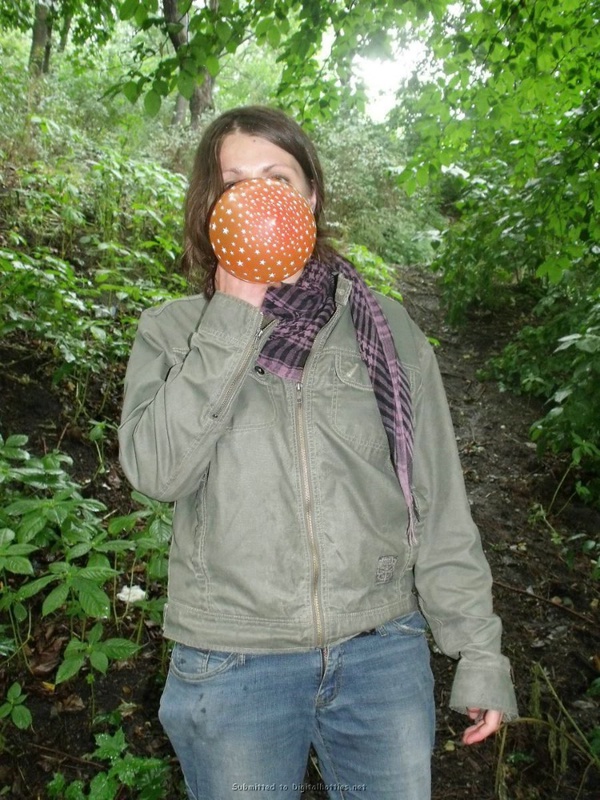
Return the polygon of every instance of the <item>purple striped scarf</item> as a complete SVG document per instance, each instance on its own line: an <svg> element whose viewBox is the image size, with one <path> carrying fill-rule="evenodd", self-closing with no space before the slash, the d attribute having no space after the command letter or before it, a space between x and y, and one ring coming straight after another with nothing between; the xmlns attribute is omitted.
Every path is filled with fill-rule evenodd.
<svg viewBox="0 0 600 800"><path fill-rule="evenodd" d="M318 332L333 315L335 308L335 273L342 274L352 282L350 309L361 356L367 367L381 416L390 444L392 460L409 512L408 539L411 544L415 542L415 526L416 514L411 482L414 436L410 387L407 375L398 357L389 325L377 301L355 269L349 262L337 256L330 267L314 259L310 260L296 284L281 284L268 290L262 308L263 313L278 319L278 325L266 342L257 362L265 369L285 379L301 381L303 368Z"/></svg>

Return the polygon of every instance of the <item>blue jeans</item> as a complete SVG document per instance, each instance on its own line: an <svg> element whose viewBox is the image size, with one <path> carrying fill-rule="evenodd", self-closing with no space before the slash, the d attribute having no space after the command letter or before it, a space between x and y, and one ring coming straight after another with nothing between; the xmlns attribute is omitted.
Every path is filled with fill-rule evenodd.
<svg viewBox="0 0 600 800"><path fill-rule="evenodd" d="M255 655L199 650L176 643L158 715L180 761L191 800L280 800L300 797L311 742L317 754L320 769L331 800L351 798L369 800L429 800L431 759L435 724L432 677L424 620L418 611L378 627L374 633L362 635L335 646L298 653Z"/></svg>

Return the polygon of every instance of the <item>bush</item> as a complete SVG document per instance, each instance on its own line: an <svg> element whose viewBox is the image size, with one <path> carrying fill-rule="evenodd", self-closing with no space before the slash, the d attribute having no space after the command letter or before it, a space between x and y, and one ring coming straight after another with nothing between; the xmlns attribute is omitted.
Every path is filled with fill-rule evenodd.
<svg viewBox="0 0 600 800"><path fill-rule="evenodd" d="M538 326L525 326L497 359L492 360L490 374L513 390L547 398L549 409L545 416L532 426L532 437L542 452L567 453L571 456L571 465L584 475L577 488L581 498L600 505L600 288L598 277L590 272L586 280L575 287L566 283L554 288L537 304Z"/></svg>
<svg viewBox="0 0 600 800"><path fill-rule="evenodd" d="M383 125L373 123L355 114L350 114L317 130L315 138L323 160L328 196L328 221L334 235L344 241L363 245L389 263L403 264L426 263L434 256L431 240L437 236L437 228L441 227L441 217L427 201L426 195L409 198L397 184L396 174L403 160L402 143Z"/></svg>

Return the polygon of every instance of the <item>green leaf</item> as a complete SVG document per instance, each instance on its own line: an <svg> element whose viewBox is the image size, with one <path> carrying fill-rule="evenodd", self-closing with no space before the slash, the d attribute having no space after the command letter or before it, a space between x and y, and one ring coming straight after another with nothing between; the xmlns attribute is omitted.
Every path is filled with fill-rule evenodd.
<svg viewBox="0 0 600 800"><path fill-rule="evenodd" d="M29 512L38 510L44 506L44 501L40 499L29 499L25 498L23 499L17 500L4 507L3 512L10 516L16 516L23 515Z"/></svg>
<svg viewBox="0 0 600 800"><path fill-rule="evenodd" d="M216 22L216 30L218 38L222 45L226 45L232 35L232 31L230 27L225 20L221 19Z"/></svg>
<svg viewBox="0 0 600 800"><path fill-rule="evenodd" d="M0 547L5 547L3 546L8 545L15 539L16 535L12 529L8 528L2 528L0 531Z"/></svg>
<svg viewBox="0 0 600 800"><path fill-rule="evenodd" d="M24 705L18 705L12 709L11 718L15 726L21 730L25 730L31 726L33 721L31 713Z"/></svg>
<svg viewBox="0 0 600 800"><path fill-rule="evenodd" d="M4 558L0 557L0 564L8 571L15 574L28 575L33 575L34 573L33 567L29 559L19 556L8 556Z"/></svg>
<svg viewBox="0 0 600 800"><path fill-rule="evenodd" d="M570 263L568 259L564 257L550 257L543 262L536 270L536 275L539 277L546 277L553 283L558 283L562 278L565 271L569 269Z"/></svg>
<svg viewBox="0 0 600 800"><path fill-rule="evenodd" d="M87 651L87 645L83 642L76 638L72 638L68 643L65 649L64 658L68 660L79 657L83 657Z"/></svg>
<svg viewBox="0 0 600 800"><path fill-rule="evenodd" d="M90 644L97 644L100 640L102 636L103 632L103 626L101 622L97 622L89 632L87 636L87 639Z"/></svg>
<svg viewBox="0 0 600 800"><path fill-rule="evenodd" d="M10 556L17 555L28 555L35 551L39 549L37 546L25 543L18 543L10 545L6 550L5 553Z"/></svg>
<svg viewBox="0 0 600 800"><path fill-rule="evenodd" d="M17 601L13 604L12 608L14 617L17 622L22 623L29 617L28 610L23 603Z"/></svg>
<svg viewBox="0 0 600 800"><path fill-rule="evenodd" d="M44 601L42 608L42 615L45 616L57 610L65 604L69 594L69 588L66 583L61 583L53 589Z"/></svg>
<svg viewBox="0 0 600 800"><path fill-rule="evenodd" d="M430 168L429 164L423 164L418 168L415 176L417 185L420 187L423 187L427 185L429 181Z"/></svg>
<svg viewBox="0 0 600 800"><path fill-rule="evenodd" d="M151 88L144 97L144 107L147 114L152 117L156 116L160 110L162 102L160 94Z"/></svg>
<svg viewBox="0 0 600 800"><path fill-rule="evenodd" d="M109 616L110 610L110 600L107 594L99 587L90 582L83 588L79 588L78 597L80 603L83 611L89 616L96 618L105 618Z"/></svg>
<svg viewBox="0 0 600 800"><path fill-rule="evenodd" d="M24 446L28 441L28 436L24 435L16 434L8 436L5 442L5 446L12 448L19 448Z"/></svg>
<svg viewBox="0 0 600 800"><path fill-rule="evenodd" d="M22 687L18 682L14 682L9 688L6 696L8 701L13 704L19 700L22 696Z"/></svg>
<svg viewBox="0 0 600 800"><path fill-rule="evenodd" d="M47 523L45 515L41 514L36 510L23 516L17 530L19 542L24 543L28 542L46 527Z"/></svg>
<svg viewBox="0 0 600 800"><path fill-rule="evenodd" d="M70 679L79 673L85 662L85 657L83 656L73 658L65 659L60 666L57 672L55 680L55 684L59 684Z"/></svg>
<svg viewBox="0 0 600 800"><path fill-rule="evenodd" d="M91 547L91 543L80 543L65 551L65 556L68 561L72 561L90 552Z"/></svg>
<svg viewBox="0 0 600 800"><path fill-rule="evenodd" d="M97 747L93 754L94 758L113 762L127 749L127 745L123 729L119 728L114 735L106 734L99 734L95 736Z"/></svg>
<svg viewBox="0 0 600 800"><path fill-rule="evenodd" d="M137 644L128 640L120 638L111 638L102 643L103 650L107 654L109 658L116 660L124 660L129 658L136 654L140 648Z"/></svg>
<svg viewBox="0 0 600 800"><path fill-rule="evenodd" d="M219 71L219 63L218 58L213 55L208 55L206 59L205 66L210 75L214 78L218 75Z"/></svg>
<svg viewBox="0 0 600 800"><path fill-rule="evenodd" d="M117 553L135 549L135 542L124 540L103 542L94 546L97 553Z"/></svg>
<svg viewBox="0 0 600 800"><path fill-rule="evenodd" d="M267 32L267 40L269 44L272 48L277 48L280 43L281 39L281 34L279 28L272 25Z"/></svg>
<svg viewBox="0 0 600 800"><path fill-rule="evenodd" d="M265 36L270 28L273 24L273 19L270 17L263 17L258 23L255 28L255 33L258 38Z"/></svg>
<svg viewBox="0 0 600 800"><path fill-rule="evenodd" d="M172 530L172 525L159 517L156 517L149 526L148 529L149 534L155 539L156 543L162 543L164 544L168 542L170 538Z"/></svg>
<svg viewBox="0 0 600 800"><path fill-rule="evenodd" d="M98 582L104 582L118 575L118 572L109 566L95 565L91 565L81 568L78 572L78 578L83 578L87 580Z"/></svg>
<svg viewBox="0 0 600 800"><path fill-rule="evenodd" d="M95 552L91 553L88 562L88 568L108 570L113 570L110 566L110 562L106 555L98 551L100 547L99 542L103 541L105 537L102 535L92 542ZM118 544L118 542L110 543L107 544Z"/></svg>
<svg viewBox="0 0 600 800"><path fill-rule="evenodd" d="M170 90L170 86L168 82L164 80L158 78L154 80L153 86L153 90L157 92L161 97L167 97Z"/></svg>
<svg viewBox="0 0 600 800"><path fill-rule="evenodd" d="M185 71L180 71L177 77L177 86L178 90L182 96L189 100L193 95L196 84L196 80L194 76Z"/></svg>
<svg viewBox="0 0 600 800"><path fill-rule="evenodd" d="M28 599L34 596L48 585L56 580L55 576L51 575L47 575L24 584L18 589L18 597L22 600Z"/></svg>
<svg viewBox="0 0 600 800"><path fill-rule="evenodd" d="M137 101L140 95L141 91L141 87L139 82L133 81L129 81L124 84L121 90L124 95L129 102L133 104Z"/></svg>
<svg viewBox="0 0 600 800"><path fill-rule="evenodd" d="M140 4L140 0L124 0L119 9L119 18L123 21L131 19L135 14Z"/></svg>
<svg viewBox="0 0 600 800"><path fill-rule="evenodd" d="M27 461L31 458L30 453L24 450L18 448L6 446L2 448L2 454L6 459Z"/></svg>
<svg viewBox="0 0 600 800"><path fill-rule="evenodd" d="M141 493L136 490L134 490L131 494L132 499L139 504L147 508L153 509L157 504L154 500Z"/></svg>
<svg viewBox="0 0 600 800"><path fill-rule="evenodd" d="M149 16L148 10L145 5L139 5L134 15L134 20L136 25L141 28L146 29L142 26L144 26Z"/></svg>
<svg viewBox="0 0 600 800"><path fill-rule="evenodd" d="M600 336L588 334L575 343L575 347L582 352L590 353L595 353L600 351Z"/></svg>
<svg viewBox="0 0 600 800"><path fill-rule="evenodd" d="M105 674L108 668L109 664L109 660L107 655L99 649L94 649L90 654L90 663L92 667L103 674Z"/></svg>

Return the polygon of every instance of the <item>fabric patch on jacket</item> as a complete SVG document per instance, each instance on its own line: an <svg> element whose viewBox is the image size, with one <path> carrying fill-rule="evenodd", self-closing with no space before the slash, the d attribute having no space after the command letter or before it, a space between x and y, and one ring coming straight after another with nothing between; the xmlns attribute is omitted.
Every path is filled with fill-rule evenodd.
<svg viewBox="0 0 600 800"><path fill-rule="evenodd" d="M376 574L376 583L380 584L390 582L393 577L394 569L398 559L398 557L394 555L387 555L383 556L380 556L378 560Z"/></svg>

